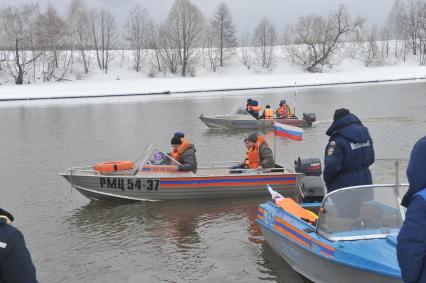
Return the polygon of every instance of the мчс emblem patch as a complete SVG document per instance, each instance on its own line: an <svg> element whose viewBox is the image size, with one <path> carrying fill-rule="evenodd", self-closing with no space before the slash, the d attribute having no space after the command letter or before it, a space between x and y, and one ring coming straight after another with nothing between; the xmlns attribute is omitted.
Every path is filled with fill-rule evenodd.
<svg viewBox="0 0 426 283"><path fill-rule="evenodd" d="M334 152L334 148L336 145L335 141L331 141L329 144L327 151L327 155L330 156L332 156Z"/></svg>

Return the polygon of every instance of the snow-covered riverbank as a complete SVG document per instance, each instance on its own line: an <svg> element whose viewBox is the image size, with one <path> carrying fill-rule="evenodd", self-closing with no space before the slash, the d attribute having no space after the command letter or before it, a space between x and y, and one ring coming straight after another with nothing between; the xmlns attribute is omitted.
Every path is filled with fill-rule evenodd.
<svg viewBox="0 0 426 283"><path fill-rule="evenodd" d="M155 78L137 77L134 73L111 73L107 75L100 74L80 80L65 82L58 82L18 85L0 85L0 101L17 100L48 99L117 96L146 95L184 93L195 95L200 92L213 91L223 91L294 87L295 82L298 87L306 87L330 85L405 81L426 80L426 67L414 65L399 65L368 68L351 64L346 64L331 72L323 73L309 73L296 68L287 68L277 69L272 73L256 74L236 69L229 68L220 73L205 73L195 77L186 78L178 77Z"/></svg>

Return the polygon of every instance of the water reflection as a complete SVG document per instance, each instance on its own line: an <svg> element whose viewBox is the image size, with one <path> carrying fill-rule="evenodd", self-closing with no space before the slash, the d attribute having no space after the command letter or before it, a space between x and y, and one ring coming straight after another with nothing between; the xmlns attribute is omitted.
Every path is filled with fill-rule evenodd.
<svg viewBox="0 0 426 283"><path fill-rule="evenodd" d="M207 281L215 282L217 274L224 271L220 265L221 257L233 256L233 253L220 250L216 246L229 245L229 241L236 241L245 246L246 252L250 254L255 260L248 265L240 268L247 269L246 282L276 278L288 278L290 271L281 272L283 261L272 254L264 245L259 226L255 222L258 204L264 202L266 198L243 198L239 199L205 200L191 201L138 202L130 203L101 202L97 201L91 202L77 210L67 220L72 238L83 238L89 248L94 245L109 246L119 242L121 251L136 256L139 252L147 254L141 257L144 261L148 258L155 262L160 262L167 266L164 276L155 275L157 279L165 280L171 271L176 272L180 270L182 279L190 281L202 271L207 273L203 275ZM260 277L256 279L250 276L260 267ZM235 248L240 249L240 246L228 247L231 251ZM115 262L111 259L104 259L111 264ZM238 264L234 264L236 269L238 272ZM208 269L212 268L211 276L209 273ZM155 252L150 249L157 247ZM93 262L92 268L97 268ZM148 256L146 249L150 250ZM191 270L192 274L187 273Z"/></svg>

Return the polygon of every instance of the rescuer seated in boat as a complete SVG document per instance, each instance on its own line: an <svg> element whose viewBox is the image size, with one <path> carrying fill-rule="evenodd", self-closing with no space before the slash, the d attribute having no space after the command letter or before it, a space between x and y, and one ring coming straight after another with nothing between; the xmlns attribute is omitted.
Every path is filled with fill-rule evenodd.
<svg viewBox="0 0 426 283"><path fill-rule="evenodd" d="M266 107L261 116L260 119L274 119L274 113L270 106L271 105L266 105Z"/></svg>
<svg viewBox="0 0 426 283"><path fill-rule="evenodd" d="M248 106L246 111L254 117L254 118L259 119L259 113L261 109L258 105L258 101L256 100L251 100L250 105Z"/></svg>
<svg viewBox="0 0 426 283"><path fill-rule="evenodd" d="M240 164L236 166L231 167L231 169L254 169L269 168L273 168L275 164L272 151L267 144L262 136L256 134L252 134L244 140L247 150L246 155L246 159ZM242 170L232 170L231 173L242 173Z"/></svg>
<svg viewBox="0 0 426 283"><path fill-rule="evenodd" d="M196 151L194 145L189 143L186 139L180 137L175 135L171 140L172 151L170 152L170 156L174 159L180 163L180 165L177 165L176 168L177 171L191 171L196 173L197 169L197 162L195 153Z"/></svg>
<svg viewBox="0 0 426 283"><path fill-rule="evenodd" d="M277 110L277 116L278 118L278 113L282 113L283 115L281 116L285 118L279 118L281 119L293 119L297 117L292 113L290 106L286 103L286 99L285 101L284 99L280 101L279 107Z"/></svg>
<svg viewBox="0 0 426 283"><path fill-rule="evenodd" d="M279 107L276 111L276 117L279 119L287 119L288 117L288 109L284 104L283 102L280 102Z"/></svg>

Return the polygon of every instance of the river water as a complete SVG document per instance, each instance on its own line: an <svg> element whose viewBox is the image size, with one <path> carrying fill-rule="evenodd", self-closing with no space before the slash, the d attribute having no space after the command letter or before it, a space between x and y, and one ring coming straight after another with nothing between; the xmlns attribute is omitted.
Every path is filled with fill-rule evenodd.
<svg viewBox="0 0 426 283"><path fill-rule="evenodd" d="M69 184L57 174L70 166L84 166L107 160L134 160L142 155L148 145L152 143L165 150L169 149L171 136L177 130L185 132L188 139L195 144L200 167L218 161L242 160L244 156L243 138L251 132L214 130L209 129L198 120L199 113L214 114L227 113L250 97L258 99L262 105L271 104L275 108L281 98L293 104L293 90L256 92L197 94L191 96L175 95L152 97L140 97L4 103L0 105L0 133L1 171L0 206L14 213L16 226L23 231L36 266L40 282L247 282L301 282L300 278L264 242L255 218L257 205L268 198L228 199L209 201L185 201L150 203L125 203L91 202L71 189ZM393 85L389 84L348 87L298 89L296 112L315 112L319 121L313 128L305 130L303 143L276 139L277 161L290 167L297 156L322 158L327 139L325 132L330 123L335 108L345 107L356 113L369 129L374 141L377 161L372 168L375 182L380 183L395 181L394 162L401 161L401 175L404 179L409 153L416 140L425 134L426 110L426 83L412 83ZM264 133L270 145L274 142L271 133Z"/></svg>

